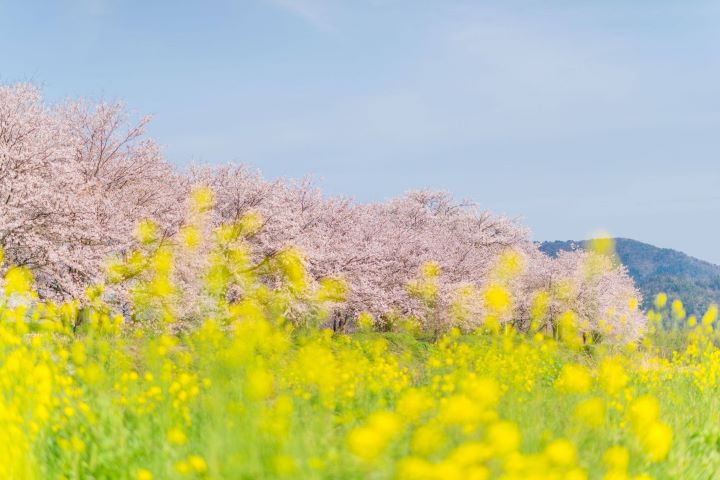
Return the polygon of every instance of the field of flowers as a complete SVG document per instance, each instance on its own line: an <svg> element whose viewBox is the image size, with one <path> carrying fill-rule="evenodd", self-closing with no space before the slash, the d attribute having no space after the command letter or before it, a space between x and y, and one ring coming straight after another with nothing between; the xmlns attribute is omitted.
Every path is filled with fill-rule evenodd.
<svg viewBox="0 0 720 480"><path fill-rule="evenodd" d="M380 325L370 313L359 314L356 328L343 333L320 327L347 290L340 280L307 281L300 253L290 248L257 262L243 241L259 222L254 215L205 233L201 220L212 193L200 190L194 195L196 219L181 229L179 245L162 240L151 222L142 223L137 230L139 248L107 263L107 284L89 286L83 303L39 300L30 270L9 266L0 285L0 479L256 479L260 478L539 479L714 478L720 470L720 350L715 346L717 311L713 306L702 319L686 318L681 304L659 294L642 341L606 342L585 333L573 311L564 312L551 329L531 328L522 333L501 319L514 300L501 280L483 290L487 313L477 328L420 329L412 317ZM436 294L437 265L427 263L406 289L431 308ZM178 259L204 247L201 285L180 282ZM539 295L530 309L534 325L543 325L548 301ZM500 258L499 271L511 276L515 258L511 252ZM132 315L119 314L118 298L125 298ZM184 305L185 289L196 288L191 305ZM459 319L468 313L455 304L451 314ZM191 310L195 323L177 322ZM667 330L681 320L685 330Z"/></svg>

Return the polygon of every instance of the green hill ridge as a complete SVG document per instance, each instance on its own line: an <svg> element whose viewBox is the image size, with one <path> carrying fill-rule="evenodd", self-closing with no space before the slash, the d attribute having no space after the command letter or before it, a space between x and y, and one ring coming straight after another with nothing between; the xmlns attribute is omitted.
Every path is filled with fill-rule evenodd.
<svg viewBox="0 0 720 480"><path fill-rule="evenodd" d="M615 242L616 252L643 295L643 308L650 308L657 292L666 292L671 300L678 299L682 300L689 314L702 315L710 305L720 303L720 266L692 257L676 250L658 247L631 239L617 238ZM551 256L556 256L558 252L583 248L587 241L574 241L551 241L538 243L540 250Z"/></svg>

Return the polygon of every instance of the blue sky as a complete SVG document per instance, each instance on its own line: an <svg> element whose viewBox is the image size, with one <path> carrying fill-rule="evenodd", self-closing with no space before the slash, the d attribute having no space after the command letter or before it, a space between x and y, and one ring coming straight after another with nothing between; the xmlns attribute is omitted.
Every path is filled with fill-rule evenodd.
<svg viewBox="0 0 720 480"><path fill-rule="evenodd" d="M672 248L719 263L720 153L720 2L686 0L518 1L341 0L139 1L84 0L44 2L0 0L0 82L31 80L41 85L50 101L79 96L108 100L123 99L134 112L155 115L150 132L163 146L167 158L174 164L243 162L260 168L268 177L313 175L326 192L346 194L362 201L384 199L414 188L435 187L476 201L486 208L518 217L533 230L535 239L580 239L600 230Z"/></svg>

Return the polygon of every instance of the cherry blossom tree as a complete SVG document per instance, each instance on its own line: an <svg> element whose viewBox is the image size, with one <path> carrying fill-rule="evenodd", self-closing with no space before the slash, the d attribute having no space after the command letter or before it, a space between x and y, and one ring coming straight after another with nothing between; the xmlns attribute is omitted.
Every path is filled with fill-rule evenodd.
<svg viewBox="0 0 720 480"><path fill-rule="evenodd" d="M36 277L41 296L63 299L81 297L85 286L101 281L105 259L134 249L136 225L143 219L153 220L160 241L178 234L191 187L208 186L215 196L203 232L223 224L246 221L250 213L260 222L248 237L255 263L298 247L311 282L328 277L342 278L348 286L347 300L331 314L335 329L350 325L363 311L373 315L379 328L390 328L395 318L415 318L427 329L440 330L455 326L473 330L487 321L514 325L518 330L557 329L557 319L572 311L583 333L636 340L642 333L645 321L636 304L639 295L626 271L604 256L580 251L548 258L531 242L528 230L513 219L483 210L471 202L455 200L446 192L414 191L385 202L359 203L348 198L324 196L309 180L269 180L243 166L197 167L182 175L164 161L156 143L145 136L147 116L133 123L121 104L68 101L58 105L47 105L36 86L23 84L0 87L0 243L10 264L30 267ZM203 289L191 283L201 281L205 262L185 252L174 268L181 287L186 290L187 311L197 315Z"/></svg>
<svg viewBox="0 0 720 480"><path fill-rule="evenodd" d="M163 159L156 144L143 136L148 117L132 125L121 105L102 103L94 106L82 101L67 102L60 105L47 106L36 87L26 84L0 87L0 242L9 263L28 267L35 273L40 295L57 298L80 297L85 286L101 279L103 261L111 253L128 248L136 223L143 218L154 218L169 227L178 220L177 201L184 195L182 180Z"/></svg>
<svg viewBox="0 0 720 480"><path fill-rule="evenodd" d="M435 308L443 318L435 319L447 326L452 324L451 311L460 291L466 292L469 285L477 300L468 328L477 327L489 312L481 297L488 284L497 281L493 272L505 252L512 251L516 254L519 272L501 282L512 296L512 308L506 319L521 330L530 330L534 299L542 292L549 298L545 320L548 324L566 311L576 311L586 331L598 331L602 319L619 331L636 338L644 326L644 316L630 307L639 295L627 273L620 267L582 251L552 259L541 253L530 240L528 230L509 218L481 210L471 202L458 202L445 192L416 191L386 202L361 204L342 197L325 197L308 181L264 180L261 175L242 166L231 166L214 169L203 168L193 171L191 183L209 185L217 194L214 223L235 222L250 211L258 213L263 220L262 228L251 239L258 255L272 255L291 245L298 246L305 255L306 266L312 278L341 277L350 285L347 301L335 311L336 326L343 325L363 311L371 313L382 326L395 314L427 320L427 310L422 300L408 293L408 285L418 276L422 266L429 262L437 262ZM590 262L595 260L597 272L592 276L585 275Z"/></svg>

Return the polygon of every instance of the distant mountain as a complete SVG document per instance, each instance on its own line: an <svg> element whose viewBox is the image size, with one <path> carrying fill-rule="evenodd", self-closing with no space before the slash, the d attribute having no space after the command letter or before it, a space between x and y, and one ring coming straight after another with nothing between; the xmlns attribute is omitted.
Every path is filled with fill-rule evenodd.
<svg viewBox="0 0 720 480"><path fill-rule="evenodd" d="M659 248L654 246L629 239L618 238L615 245L618 256L629 272L644 297L643 308L651 307L655 295L659 292L666 292L671 300L678 298L682 300L689 314L702 315L711 303L720 303L720 266L694 258L676 250ZM540 250L551 256L556 256L558 252L582 248L586 241L552 241L540 243Z"/></svg>

